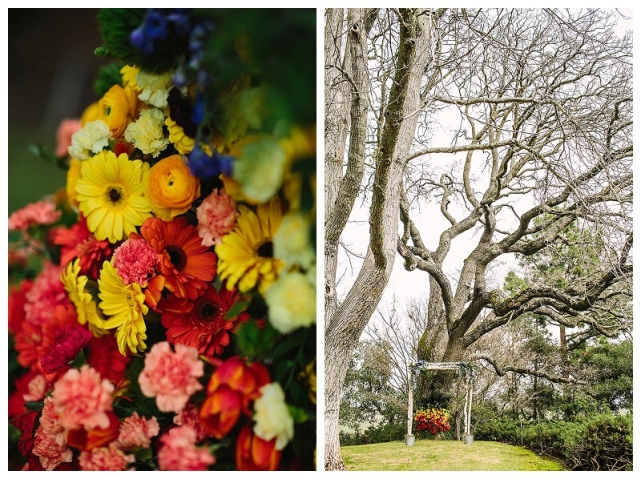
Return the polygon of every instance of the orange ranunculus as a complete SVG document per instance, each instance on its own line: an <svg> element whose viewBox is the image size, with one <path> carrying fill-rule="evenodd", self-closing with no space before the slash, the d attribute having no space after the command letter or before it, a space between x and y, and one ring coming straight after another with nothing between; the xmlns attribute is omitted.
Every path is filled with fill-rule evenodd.
<svg viewBox="0 0 641 479"><path fill-rule="evenodd" d="M120 425L120 421L114 412L109 411L105 413L109 419L109 426L105 429L95 428L88 431L83 428L76 429L68 431L67 438L67 442L69 446L75 447L83 451L91 450L97 447L105 446L114 441L118 438Z"/></svg>
<svg viewBox="0 0 641 479"><path fill-rule="evenodd" d="M266 441L255 435L251 429L251 425L247 424L240 431L236 446L236 465L238 470L253 471L272 471L278 468L281 456L281 451L276 450L275 446L276 442L275 438L269 441Z"/></svg>
<svg viewBox="0 0 641 479"><path fill-rule="evenodd" d="M97 120L99 117L99 102L94 102L85 109L81 116L81 124L83 127L86 123Z"/></svg>
<svg viewBox="0 0 641 479"><path fill-rule="evenodd" d="M98 118L104 121L108 126L114 138L118 138L123 135L127 126L133 119L136 112L137 101L136 91L132 88L128 86L124 88L118 85L114 85L105 93L98 103Z"/></svg>
<svg viewBox="0 0 641 479"><path fill-rule="evenodd" d="M220 440L234 427L243 412L248 418L251 414L250 403L260 395L259 389L270 382L269 373L264 365L256 362L249 365L237 357L232 357L225 361L214 373L209 382L207 390L208 396L200 410L200 417L203 427Z"/></svg>
<svg viewBox="0 0 641 479"><path fill-rule="evenodd" d="M152 211L164 221L169 221L176 216L186 212L200 195L200 181L191 174L188 166L180 155L173 155L159 161L150 170L149 177L148 196L152 205Z"/></svg>

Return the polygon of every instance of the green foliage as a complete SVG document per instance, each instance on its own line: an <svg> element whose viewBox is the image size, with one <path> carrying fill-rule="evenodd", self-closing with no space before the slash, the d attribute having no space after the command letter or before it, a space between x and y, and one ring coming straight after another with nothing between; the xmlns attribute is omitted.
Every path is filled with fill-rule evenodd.
<svg viewBox="0 0 641 479"><path fill-rule="evenodd" d="M267 86L268 109L274 111L274 117L287 122L312 123L315 119L315 101L310 101L316 94L315 54L316 34L316 17L314 9L203 9L195 12L215 19L216 29L207 46L203 65L205 69L216 72L221 84L229 84L241 74L258 71Z"/></svg>
<svg viewBox="0 0 641 479"><path fill-rule="evenodd" d="M102 9L98 15L99 28L104 44L97 53L102 56L116 58L127 64L136 66L151 73L164 73L176 67L179 61L187 52L187 41L176 34L172 26L168 26L167 38L161 42L157 42L152 54L146 55L130 43L130 34L143 23L145 15L145 9L127 8Z"/></svg>
<svg viewBox="0 0 641 479"><path fill-rule="evenodd" d="M370 426L362 433L358 428L351 434L344 431L340 431L339 438L341 446L369 444L404 440L407 430L406 424L382 424L375 426Z"/></svg>
<svg viewBox="0 0 641 479"><path fill-rule="evenodd" d="M406 413L406 403L404 397L399 401L399 394L390 386L391 368L390 358L384 345L373 341L362 341L357 347L352 357L342 390L339 423L354 428L363 423L376 423L383 418L389 423L394 423Z"/></svg>
<svg viewBox="0 0 641 479"><path fill-rule="evenodd" d="M118 85L122 86L122 76L119 70L124 66L120 63L112 63L102 67L99 71L93 85L94 90L97 96L100 98L114 85Z"/></svg>
<svg viewBox="0 0 641 479"><path fill-rule="evenodd" d="M546 454L562 460L573 470L632 470L632 415L618 416L603 414L572 422L562 421L516 421L503 418L478 424L474 431L475 439L499 441L523 446L533 451Z"/></svg>
<svg viewBox="0 0 641 479"><path fill-rule="evenodd" d="M619 343L613 343L603 340L597 346L585 348L582 352L578 352L575 361L578 367L584 369L590 368L595 371L595 376L591 382L591 387L586 391L596 402L606 404L610 411L616 412L626 408L631 410L633 403L633 363L632 340L625 340Z"/></svg>

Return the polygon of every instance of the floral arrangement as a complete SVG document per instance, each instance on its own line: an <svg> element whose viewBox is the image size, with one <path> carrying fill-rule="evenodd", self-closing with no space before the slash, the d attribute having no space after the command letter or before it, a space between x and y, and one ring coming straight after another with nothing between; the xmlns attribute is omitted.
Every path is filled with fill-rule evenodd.
<svg viewBox="0 0 641 479"><path fill-rule="evenodd" d="M450 414L448 410L441 408L431 408L427 409L421 409L416 411L414 417L415 427L417 431L428 431L433 435L450 430Z"/></svg>
<svg viewBox="0 0 641 479"><path fill-rule="evenodd" d="M98 17L103 44L95 53L111 60L96 79L97 100L78 118L61 121L54 154L67 171L67 184L56 193L13 213L9 218L9 408L10 468L29 470L259 470L316 469L316 226L315 35L315 11L306 9L274 10L104 9Z"/></svg>

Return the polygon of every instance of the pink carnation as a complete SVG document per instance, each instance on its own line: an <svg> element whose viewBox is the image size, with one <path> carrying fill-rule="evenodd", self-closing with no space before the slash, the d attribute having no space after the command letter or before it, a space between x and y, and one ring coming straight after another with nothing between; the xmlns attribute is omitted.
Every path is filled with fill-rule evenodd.
<svg viewBox="0 0 641 479"><path fill-rule="evenodd" d="M176 426L190 426L197 434L196 442L200 442L209 437L213 437L213 435L203 427L200 420L198 408L192 404L188 404L187 406L175 415L173 421Z"/></svg>
<svg viewBox="0 0 641 479"><path fill-rule="evenodd" d="M56 411L60 415L62 425L67 429L75 429L82 428L89 430L96 428L105 429L109 427L110 421L106 412L112 410L112 399L111 395L115 386L107 379L102 380L99 373L85 364L80 370L72 369L68 370L63 377L56 382L52 396Z"/></svg>
<svg viewBox="0 0 641 479"><path fill-rule="evenodd" d="M56 137L57 143L55 151L55 155L59 157L63 157L68 155L68 148L72 145L71 139L72 135L80 129L82 125L80 119L63 119L60 123L56 133Z"/></svg>
<svg viewBox="0 0 641 479"><path fill-rule="evenodd" d="M211 246L216 244L220 244L222 237L233 229L238 214L236 208L234 200L223 190L214 190L211 194L204 199L201 204L196 210L198 222L198 233L202 240L201 244L204 246Z"/></svg>
<svg viewBox="0 0 641 479"><path fill-rule="evenodd" d="M46 261L41 272L33 283L31 290L25 294L27 301L24 307L25 311L25 319L34 324L41 325L49 322L54 316L56 305L72 305L60 279L61 267L55 265L49 261Z"/></svg>
<svg viewBox="0 0 641 479"><path fill-rule="evenodd" d="M203 363L198 359L198 350L181 344L176 344L174 354L168 342L161 342L155 344L146 356L143 370L138 379L143 394L148 397L155 397L159 410L165 412L177 412L183 409L192 394L203 388L197 379L203 375L204 371Z"/></svg>
<svg viewBox="0 0 641 479"><path fill-rule="evenodd" d="M65 430L61 423L60 419L54 408L53 402L50 397L45 399L39 426L36 431L33 450L33 454L39 457L42 467L47 470L53 470L63 462L71 462L73 453L67 446Z"/></svg>
<svg viewBox="0 0 641 479"><path fill-rule="evenodd" d="M108 447L101 447L95 448L90 451L83 451L79 456L79 463L82 470L89 471L124 471L129 463L135 462L135 455L127 455L122 451L112 442Z"/></svg>
<svg viewBox="0 0 641 479"><path fill-rule="evenodd" d="M147 285L152 278L156 276L156 266L159 261L155 251L151 245L142 239L128 239L114 251L113 258L113 266L126 284L136 283L143 287Z"/></svg>
<svg viewBox="0 0 641 479"><path fill-rule="evenodd" d="M8 228L11 232L13 230L26 231L30 226L39 225L49 225L59 220L62 214L62 211L57 211L54 203L49 201L37 201L39 202L29 204L11 214L8 220Z"/></svg>
<svg viewBox="0 0 641 479"><path fill-rule="evenodd" d="M29 382L28 387L29 393L23 395L24 401L38 401L42 400L45 396L47 391L47 380L42 374L38 374Z"/></svg>
<svg viewBox="0 0 641 479"><path fill-rule="evenodd" d="M202 471L215 462L215 457L205 448L198 448L195 446L196 436L196 432L191 428L187 426L181 426L170 430L160 438L162 445L158 451L158 464L160 470L179 470Z"/></svg>
<svg viewBox="0 0 641 479"><path fill-rule="evenodd" d="M157 420L154 416L149 420L143 417L139 417L138 413L134 411L133 415L124 419L121 424L118 438L116 443L121 449L126 450L132 449L137 447L148 448L151 442L150 439L158 435L159 431L159 425Z"/></svg>
<svg viewBox="0 0 641 479"><path fill-rule="evenodd" d="M92 333L77 323L70 323L63 326L54 332L54 343L50 345L47 351L41 359L41 364L44 371L49 374L54 372L75 359L80 351L89 341L93 337Z"/></svg>

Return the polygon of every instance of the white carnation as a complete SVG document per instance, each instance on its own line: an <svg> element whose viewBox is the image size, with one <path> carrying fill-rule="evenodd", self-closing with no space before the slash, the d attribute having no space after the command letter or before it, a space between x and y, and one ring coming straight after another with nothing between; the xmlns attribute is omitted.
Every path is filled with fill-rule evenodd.
<svg viewBox="0 0 641 479"><path fill-rule="evenodd" d="M136 77L136 82L138 86L142 91L138 96L139 99L158 108L165 108L167 105L167 98L170 90L173 86L173 73L168 73L160 75L139 71Z"/></svg>
<svg viewBox="0 0 641 479"><path fill-rule="evenodd" d="M95 155L107 147L110 134L110 130L107 124L101 120L96 120L87 123L79 130L72 135L71 141L72 143L68 150L70 156L79 160L84 160Z"/></svg>
<svg viewBox="0 0 641 479"><path fill-rule="evenodd" d="M282 450L294 436L294 422L289 413L285 399L285 395L281 387L278 383L270 383L260 388L261 396L255 400L254 407L254 414L253 418L256 423L253 429L254 433L263 440L268 441L276 438L275 450Z"/></svg>

